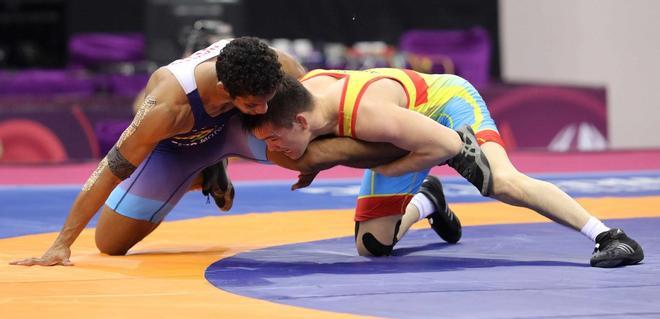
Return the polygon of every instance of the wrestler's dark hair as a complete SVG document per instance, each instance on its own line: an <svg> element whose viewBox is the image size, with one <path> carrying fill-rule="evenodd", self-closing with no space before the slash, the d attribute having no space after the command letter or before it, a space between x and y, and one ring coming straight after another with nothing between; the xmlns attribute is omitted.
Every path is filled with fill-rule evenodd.
<svg viewBox="0 0 660 319"><path fill-rule="evenodd" d="M241 37L233 40L226 45L221 51L217 58L215 66L218 79L222 83L229 94L232 98L239 96L260 96L270 94L275 91L281 81L284 74L281 68L277 53L265 43L257 38L253 37Z"/></svg>
<svg viewBox="0 0 660 319"><path fill-rule="evenodd" d="M280 86L277 90L275 95L268 103L268 108L266 114L252 115L242 115L243 129L250 131L267 123L269 123L276 127L280 127L289 128L293 125L296 115L303 112L311 110L313 106L313 100L311 95L307 89L296 79L290 76L285 75Z"/></svg>

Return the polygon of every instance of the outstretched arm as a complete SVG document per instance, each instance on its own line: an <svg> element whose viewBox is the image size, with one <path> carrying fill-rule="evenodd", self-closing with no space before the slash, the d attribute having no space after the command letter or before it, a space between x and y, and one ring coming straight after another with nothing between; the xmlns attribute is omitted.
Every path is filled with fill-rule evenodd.
<svg viewBox="0 0 660 319"><path fill-rule="evenodd" d="M146 103L109 153L101 162L85 184L73 203L66 220L58 236L52 245L41 258L30 258L11 262L11 264L28 266L35 265L49 266L56 265L72 265L69 259L71 253L70 248L81 232L103 204L113 189L135 169L153 149L158 141L167 136L167 129L173 117L166 110L160 109L155 105L155 99L150 104Z"/></svg>
<svg viewBox="0 0 660 319"><path fill-rule="evenodd" d="M299 182L294 185L292 189L302 188L308 186L319 171L331 168L338 165L342 165L357 168L367 168L379 166L393 161L409 153L388 143L374 143L361 141L345 137L330 137L316 139L309 144L306 151L301 158L297 160L293 160L281 153L268 151L268 159L278 165L293 170L300 171Z"/></svg>

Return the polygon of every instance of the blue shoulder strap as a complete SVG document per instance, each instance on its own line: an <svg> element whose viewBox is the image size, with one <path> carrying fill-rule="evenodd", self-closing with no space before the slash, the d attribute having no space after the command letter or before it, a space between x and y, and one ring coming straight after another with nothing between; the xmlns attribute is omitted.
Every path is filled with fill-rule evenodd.
<svg viewBox="0 0 660 319"><path fill-rule="evenodd" d="M188 101L191 107L191 111L193 112L195 122L192 130L196 130L200 128L204 127L205 122L205 118L208 116L205 110L199 94L197 89L196 89L187 94Z"/></svg>
<svg viewBox="0 0 660 319"><path fill-rule="evenodd" d="M216 117L212 117L208 115L205 110L200 96L197 89L196 89L187 94L187 97L193 113L195 121L193 128L193 130L199 130L201 129L224 124L228 118L232 116L239 111L235 108Z"/></svg>

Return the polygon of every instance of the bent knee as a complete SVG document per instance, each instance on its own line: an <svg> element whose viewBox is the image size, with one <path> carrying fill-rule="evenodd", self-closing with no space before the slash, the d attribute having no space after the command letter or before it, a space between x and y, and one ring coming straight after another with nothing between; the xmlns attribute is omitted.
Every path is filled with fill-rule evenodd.
<svg viewBox="0 0 660 319"><path fill-rule="evenodd" d="M357 245L356 243L356 247L359 256L368 257L373 257L369 251L363 246L361 245Z"/></svg>
<svg viewBox="0 0 660 319"><path fill-rule="evenodd" d="M359 256L368 257L385 257L391 255L392 250L391 246L389 249L385 248L384 250L379 250L375 252L372 251L374 247L371 247L371 250L362 245L356 245L356 247Z"/></svg>
<svg viewBox="0 0 660 319"><path fill-rule="evenodd" d="M356 242L358 253L361 256L382 257L391 255L393 248L396 243L395 239L388 243L383 243L372 234L367 232L362 235L361 241Z"/></svg>
<svg viewBox="0 0 660 319"><path fill-rule="evenodd" d="M122 247L122 246L105 243L98 240L97 239L96 244L96 245L100 252L111 256L125 256L130 247Z"/></svg>

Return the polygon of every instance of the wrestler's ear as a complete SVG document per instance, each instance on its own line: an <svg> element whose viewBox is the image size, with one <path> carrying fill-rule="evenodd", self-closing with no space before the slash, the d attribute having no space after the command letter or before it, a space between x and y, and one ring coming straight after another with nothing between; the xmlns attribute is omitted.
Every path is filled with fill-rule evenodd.
<svg viewBox="0 0 660 319"><path fill-rule="evenodd" d="M309 124L306 117L305 113L298 113L295 117L295 123L298 123L301 127L303 129L307 129Z"/></svg>

